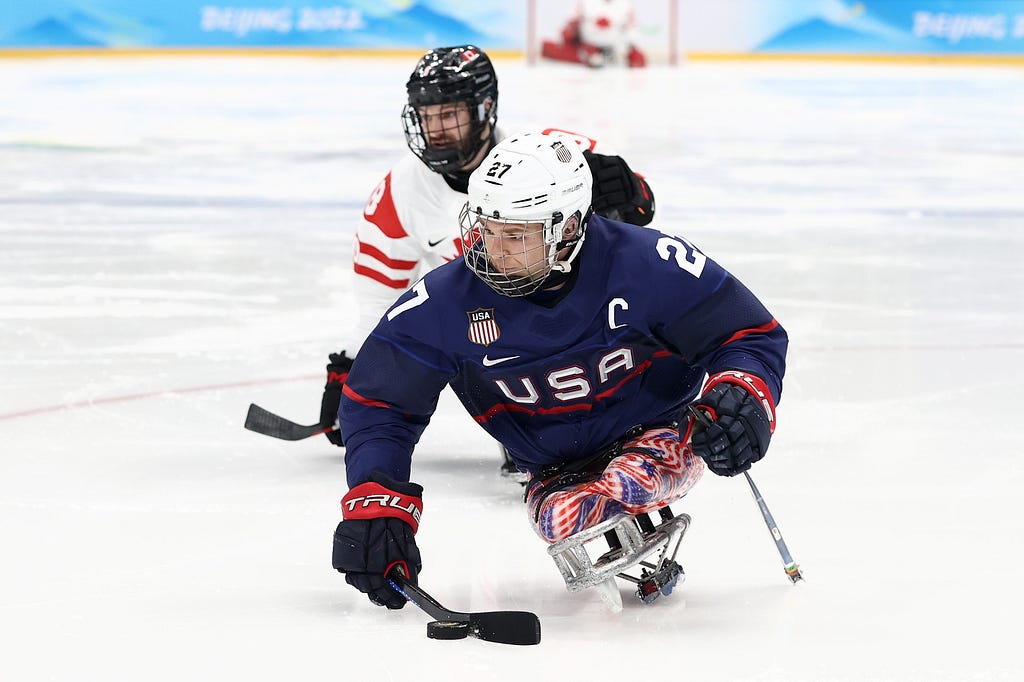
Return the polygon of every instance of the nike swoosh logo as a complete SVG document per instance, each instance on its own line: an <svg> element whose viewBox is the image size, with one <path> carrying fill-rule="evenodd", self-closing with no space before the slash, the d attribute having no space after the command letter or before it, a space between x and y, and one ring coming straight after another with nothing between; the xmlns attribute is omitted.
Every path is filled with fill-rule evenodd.
<svg viewBox="0 0 1024 682"><path fill-rule="evenodd" d="M502 363L507 361L516 359L520 357L519 355L493 359L487 358L489 357L485 355L482 361L484 366L489 367Z"/></svg>
<svg viewBox="0 0 1024 682"><path fill-rule="evenodd" d="M445 241L447 241L448 237L444 237L435 241L431 240L428 240L428 247L432 248L440 244Z"/></svg>

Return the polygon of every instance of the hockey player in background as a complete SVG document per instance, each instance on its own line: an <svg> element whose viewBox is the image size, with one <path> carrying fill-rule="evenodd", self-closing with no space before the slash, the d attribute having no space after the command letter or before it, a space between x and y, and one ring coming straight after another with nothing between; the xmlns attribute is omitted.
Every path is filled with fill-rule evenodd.
<svg viewBox="0 0 1024 682"><path fill-rule="evenodd" d="M542 56L553 60L576 62L595 67L610 65L623 65L631 67L646 67L646 57L635 43L636 19L630 0L580 0L577 11L562 31L562 44L544 40L541 50Z"/></svg>
<svg viewBox="0 0 1024 682"><path fill-rule="evenodd" d="M429 272L395 302L364 343L344 389L340 424L347 437L346 467L349 490L342 500L343 517L334 536L333 566L376 604L399 609L406 600L387 586L385 575L397 565L414 581L422 565L415 537L423 508L421 486L410 482L412 452L446 385L451 387L475 422L506 447L517 465L529 474L525 505L536 533L549 544L564 540L615 515L647 513L679 499L698 481L705 465L718 475L736 476L764 456L775 427L775 407L780 397L788 342L786 332L755 296L734 277L684 239L593 215L591 170L578 147L548 133L521 133L498 143L468 180L468 198L460 217L464 257ZM696 431L688 406L705 412L708 424Z"/></svg>
<svg viewBox="0 0 1024 682"><path fill-rule="evenodd" d="M432 49L419 60L406 85L409 100L401 116L409 152L382 180L369 198L355 238L354 289L361 311L351 335L353 344L344 351L331 354L321 406L321 425L336 424L341 391L359 346L394 299L430 269L462 255L457 221L470 174L504 134L497 128L498 80L489 57L477 47L467 45ZM582 146L594 177L594 210L599 214L639 225L649 224L654 212L654 197L645 180L633 172L621 157L597 153L597 142L582 135L565 134ZM331 443L344 445L343 433L336 428L326 434ZM502 473L516 478L518 472L506 459Z"/></svg>

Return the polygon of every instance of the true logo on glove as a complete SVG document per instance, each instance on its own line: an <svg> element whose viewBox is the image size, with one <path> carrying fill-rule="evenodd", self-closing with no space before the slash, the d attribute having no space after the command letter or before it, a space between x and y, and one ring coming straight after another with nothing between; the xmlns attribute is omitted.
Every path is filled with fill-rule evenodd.
<svg viewBox="0 0 1024 682"><path fill-rule="evenodd" d="M351 489L341 500L343 515L346 520L357 519L373 519L383 517L397 518L409 524L415 533L418 528L422 512L422 498L417 494L409 494L405 492L397 492L374 481L367 481Z"/></svg>
<svg viewBox="0 0 1024 682"><path fill-rule="evenodd" d="M421 511L413 501L403 506L403 499L400 495L377 494L369 495L345 499L342 504L348 508L346 518L359 518L360 514L357 510L357 504L360 509L365 509L375 504L387 508L399 510L408 514L418 523L420 519Z"/></svg>
<svg viewBox="0 0 1024 682"><path fill-rule="evenodd" d="M716 385L724 381L742 386L758 400L765 411L773 432L775 427L775 406L766 383L760 378L747 373L733 370L725 370L710 378L703 391L706 392Z"/></svg>

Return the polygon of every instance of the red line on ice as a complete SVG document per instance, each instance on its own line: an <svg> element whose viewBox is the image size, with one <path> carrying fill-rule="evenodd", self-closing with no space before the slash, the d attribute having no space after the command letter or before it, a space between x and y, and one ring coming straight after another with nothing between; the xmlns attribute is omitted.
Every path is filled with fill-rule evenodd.
<svg viewBox="0 0 1024 682"><path fill-rule="evenodd" d="M297 381L304 381L322 378L321 374L296 376L254 380L162 390L87 400L57 405L45 406L12 413L0 414L0 421L64 410L68 410L99 405L140 400L165 395L174 395L245 387Z"/></svg>

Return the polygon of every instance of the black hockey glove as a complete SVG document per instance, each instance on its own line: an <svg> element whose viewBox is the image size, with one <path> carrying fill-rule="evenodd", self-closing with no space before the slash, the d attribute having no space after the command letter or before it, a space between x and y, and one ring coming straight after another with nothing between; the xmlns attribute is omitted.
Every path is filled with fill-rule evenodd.
<svg viewBox="0 0 1024 682"><path fill-rule="evenodd" d="M647 225L653 219L655 207L653 193L645 180L632 171L626 162L620 156L597 154L585 149L583 153L593 175L592 204L594 212L608 218L638 225Z"/></svg>
<svg viewBox="0 0 1024 682"><path fill-rule="evenodd" d="M694 453L701 457L713 473L723 476L734 476L747 470L765 455L775 426L773 399L765 381L751 374L738 371L726 371L711 376L704 392L692 406L703 413L711 422L697 421L691 440Z"/></svg>
<svg viewBox="0 0 1024 682"><path fill-rule="evenodd" d="M339 523L334 535L332 563L335 569L346 574L346 581L367 595L372 603L392 609L403 608L407 600L388 585L386 575L399 565L407 579L415 584L422 566L420 553L414 538L422 511L422 487L413 483L402 483L375 472L368 481L354 487L341 500L344 520Z"/></svg>
<svg viewBox="0 0 1024 682"><path fill-rule="evenodd" d="M327 377L321 404L320 424L324 426L333 425L337 426L338 414L343 387L353 363L353 358L347 357L344 351L340 353L331 353L329 356L330 364L326 365ZM344 441L340 428L336 428L324 434L330 442L338 446L344 446Z"/></svg>

